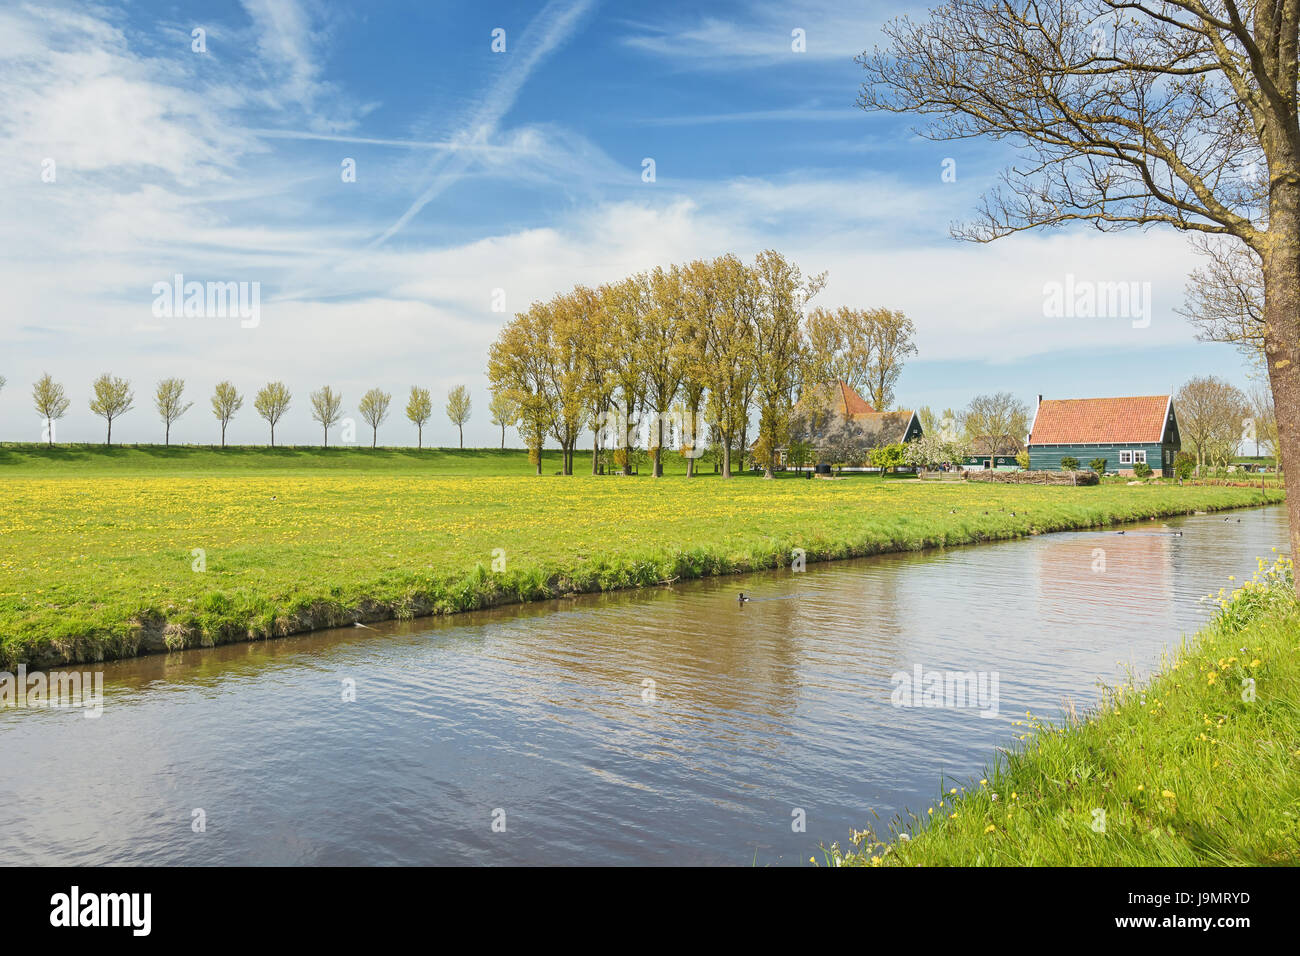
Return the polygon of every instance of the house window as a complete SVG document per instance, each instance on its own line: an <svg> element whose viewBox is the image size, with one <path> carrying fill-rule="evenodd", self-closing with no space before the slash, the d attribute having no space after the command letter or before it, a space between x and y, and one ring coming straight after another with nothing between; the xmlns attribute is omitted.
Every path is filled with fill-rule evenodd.
<svg viewBox="0 0 1300 956"><path fill-rule="evenodd" d="M1147 461L1147 455L1145 450L1134 450L1132 453L1134 463L1141 463L1145 464Z"/></svg>
<svg viewBox="0 0 1300 956"><path fill-rule="evenodd" d="M1119 463L1122 465L1129 465L1133 464L1133 452L1130 450L1121 450L1119 453Z"/></svg>

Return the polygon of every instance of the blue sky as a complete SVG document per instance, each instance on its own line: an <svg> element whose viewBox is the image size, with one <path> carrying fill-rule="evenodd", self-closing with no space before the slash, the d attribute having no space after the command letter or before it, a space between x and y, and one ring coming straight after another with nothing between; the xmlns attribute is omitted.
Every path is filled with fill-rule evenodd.
<svg viewBox="0 0 1300 956"><path fill-rule="evenodd" d="M904 118L867 115L853 106L862 74L852 57L873 45L886 18L924 7L875 3L663 3L635 8L610 2L325 4L303 0L249 0L243 3L7 4L0 9L0 157L9 173L0 207L3 278L11 306L0 318L0 419L5 440L39 440L29 384L45 370L66 384L74 403L57 436L62 441L99 441L103 425L88 412L89 382L104 370L133 380L137 407L113 427L123 442L162 438L149 395L159 377L184 376L196 405L173 429L173 441L212 442L217 430L206 403L214 383L230 377L249 398L227 437L236 443L266 440L250 396L267 379L284 379L297 397L277 439L315 442L306 393L326 382L344 391L346 415L372 385L394 392L395 409L380 442L415 442L399 410L412 383L431 388L440 400L453 385L469 384L475 403L466 443L495 444L484 371L487 347L508 315L577 282L596 283L673 261L774 247L830 279L817 304L901 308L916 322L919 348L898 386L901 405L961 406L976 392L1009 389L1024 399L1168 392L1192 374L1217 373L1244 384L1245 368L1233 349L1200 343L1176 313L1193 260L1181 235L1160 231L1104 235L1085 229L1021 236L980 247L948 237L1014 157L997 143L924 141ZM233 318L155 316L153 285L180 273L188 280L261 283L260 319L249 329ZM1044 285L1076 281L1150 283L1151 319L1046 317ZM439 414L426 434L432 443L454 443L455 429ZM505 52L492 52L493 30L505 30ZM644 159L655 160L655 182L642 181ZM343 182L342 163L355 161L356 182ZM804 30L806 50L792 50L792 30ZM193 30L203 29L206 51L194 52Z"/></svg>

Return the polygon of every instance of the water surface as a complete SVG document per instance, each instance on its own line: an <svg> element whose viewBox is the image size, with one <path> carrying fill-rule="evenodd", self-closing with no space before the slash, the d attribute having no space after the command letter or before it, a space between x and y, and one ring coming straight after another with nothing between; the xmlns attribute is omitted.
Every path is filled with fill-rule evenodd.
<svg viewBox="0 0 1300 956"><path fill-rule="evenodd" d="M887 556L622 593L103 664L107 685L103 717L92 721L73 711L0 710L0 864L416 864L498 863L805 864L820 842L845 841L850 828L928 806L941 787L975 779L1027 710L1054 717L1067 699L1082 709L1097 702L1100 681L1119 682L1128 665L1145 674L1207 615L1201 597L1253 572L1256 558L1287 545L1284 507L1131 525L1126 532L1069 533L947 551ZM892 673L922 668L998 673L999 711L991 720L974 709L908 709L891 706ZM203 810L206 832L192 830L195 809ZM356 701L342 699L354 681Z"/></svg>

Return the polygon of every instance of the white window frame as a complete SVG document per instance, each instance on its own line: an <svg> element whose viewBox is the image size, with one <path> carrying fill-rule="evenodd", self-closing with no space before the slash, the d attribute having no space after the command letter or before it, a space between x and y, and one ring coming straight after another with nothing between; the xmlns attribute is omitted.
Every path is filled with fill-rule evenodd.
<svg viewBox="0 0 1300 956"><path fill-rule="evenodd" d="M1134 464L1140 463L1145 464L1147 463L1147 452L1143 449L1134 449L1132 452Z"/></svg>
<svg viewBox="0 0 1300 956"><path fill-rule="evenodd" d="M1134 463L1132 450L1124 449L1119 451L1119 465L1131 465Z"/></svg>

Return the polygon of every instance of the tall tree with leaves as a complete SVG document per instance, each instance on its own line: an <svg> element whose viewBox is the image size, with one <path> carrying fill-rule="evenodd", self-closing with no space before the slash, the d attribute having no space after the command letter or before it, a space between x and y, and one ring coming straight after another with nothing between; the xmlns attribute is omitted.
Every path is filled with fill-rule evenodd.
<svg viewBox="0 0 1300 956"><path fill-rule="evenodd" d="M983 242L1028 229L1085 220L1104 230L1160 224L1245 245L1259 257L1263 282L1263 349L1277 410L1282 464L1287 476L1292 551L1300 554L1300 113L1297 94L1300 6L1295 0L1080 0L1033 3L1022 0L952 0L919 23L904 19L885 25L889 48L858 58L868 74L859 102L863 108L930 116L924 135L938 139L985 137L1014 143L1024 151L1026 170L1005 176L1002 187L987 195L977 222L956 229L957 236Z"/></svg>
<svg viewBox="0 0 1300 956"><path fill-rule="evenodd" d="M662 449L665 439L664 424L680 389L685 373L690 329L685 315L686 307L682 270L674 265L667 269L657 267L648 276L649 304L644 314L634 359L644 371L646 410L653 413L651 442L652 450L652 473L655 478L663 476Z"/></svg>
<svg viewBox="0 0 1300 956"><path fill-rule="evenodd" d="M825 274L805 278L799 267L774 250L762 251L756 258L752 272L757 307L754 314L755 397L759 415L759 440L766 477L772 478L777 448L785 442L795 392L800 384L800 374L805 358L805 346L802 328L804 306L825 285Z"/></svg>
<svg viewBox="0 0 1300 956"><path fill-rule="evenodd" d="M449 391L445 410L450 421L458 428L459 438L459 447L463 448L463 425L469 420L472 409L472 403L469 389L463 385L458 385Z"/></svg>
<svg viewBox="0 0 1300 956"><path fill-rule="evenodd" d="M105 419L107 424L107 434L106 443L111 446L111 432L114 419L132 409L134 397L129 381L104 374L95 380L92 387L94 393L89 407L94 414Z"/></svg>
<svg viewBox="0 0 1300 956"><path fill-rule="evenodd" d="M915 330L913 322L899 311L881 308L871 310L866 314L865 333L869 342L870 357L867 382L867 397L877 411L889 411L894 402L896 385L901 375L907 357L918 352L913 340Z"/></svg>
<svg viewBox="0 0 1300 956"><path fill-rule="evenodd" d="M282 382L276 381L269 383L257 392L254 401L254 406L260 417L267 421L270 427L270 447L275 448L274 432L276 426L290 406L292 397L290 391Z"/></svg>
<svg viewBox="0 0 1300 956"><path fill-rule="evenodd" d="M593 433L592 475L598 474L602 455L602 441L607 430L604 426L610 411L616 386L615 341L608 333L610 317L605 309L606 293L605 288L593 289L579 284L569 295L581 330L582 346L579 356L586 423Z"/></svg>
<svg viewBox="0 0 1300 956"><path fill-rule="evenodd" d="M342 395L333 391L328 385L310 394L310 402L312 409L311 417L323 426L323 447L328 448L328 429L341 420Z"/></svg>
<svg viewBox="0 0 1300 956"><path fill-rule="evenodd" d="M614 377L619 400L616 429L623 460L622 469L624 475L631 475L633 466L632 451L635 429L638 425L647 387L646 370L637 360L641 351L641 340L652 305L649 276L644 272L604 287L603 313L608 317L608 333L610 337L614 364Z"/></svg>
<svg viewBox="0 0 1300 956"><path fill-rule="evenodd" d="M721 447L723 478L732 478L732 452L738 437L744 434L754 387L754 316L757 298L750 270L736 256L727 254L710 263L708 281L713 284L712 318L704 324L707 330L703 379L708 391L707 414L716 431Z"/></svg>
<svg viewBox="0 0 1300 956"><path fill-rule="evenodd" d="M506 396L518 409L518 430L529 451L530 460L540 477L542 470L542 450L554 416L552 399L548 392L549 374L550 313L535 307L526 312L517 314L501 331L489 350L488 379L494 394Z"/></svg>
<svg viewBox="0 0 1300 956"><path fill-rule="evenodd" d="M405 412L406 416L412 423L417 425L417 448L422 448L422 428L430 419L432 412L431 394L429 390L412 385Z"/></svg>
<svg viewBox="0 0 1300 956"><path fill-rule="evenodd" d="M33 401L38 414L46 420L46 435L48 444L52 447L54 440L54 421L61 419L71 405L62 385L54 381L50 373L44 373L33 387Z"/></svg>
<svg viewBox="0 0 1300 956"><path fill-rule="evenodd" d="M704 421L703 408L707 391L708 329L719 308L718 290L711 265L698 259L682 267L680 277L684 327L682 361L681 404L683 416L687 477L695 477L697 460L701 457L702 446L707 444L707 429Z"/></svg>
<svg viewBox="0 0 1300 956"><path fill-rule="evenodd" d="M243 406L243 398L232 383L228 380L220 383L216 386L211 401L211 405L214 415L220 423L221 435L221 446L224 450L226 444L226 433L227 427L234 415Z"/></svg>
<svg viewBox="0 0 1300 956"><path fill-rule="evenodd" d="M378 388L372 388L365 393L359 403L358 410L362 417L372 428L372 448L377 447L377 428L386 420L391 402L392 396Z"/></svg>
<svg viewBox="0 0 1300 956"><path fill-rule="evenodd" d="M862 395L869 391L874 365L873 359L876 338L871 333L871 313L866 310L842 306L836 309L818 307L807 314L806 329L808 344L807 377L811 385L819 385L844 381Z"/></svg>
<svg viewBox="0 0 1300 956"><path fill-rule="evenodd" d="M553 403L552 432L562 449L562 474L572 475L576 445L588 418L588 364L583 355L590 346L590 327L583 303L573 292L556 296L548 305L552 313L553 332L549 352L549 382Z"/></svg>

